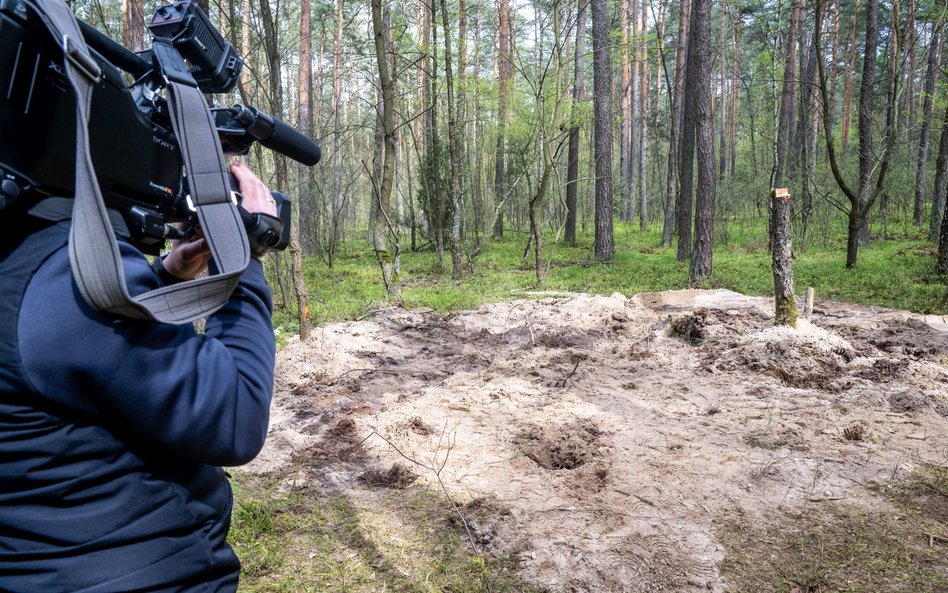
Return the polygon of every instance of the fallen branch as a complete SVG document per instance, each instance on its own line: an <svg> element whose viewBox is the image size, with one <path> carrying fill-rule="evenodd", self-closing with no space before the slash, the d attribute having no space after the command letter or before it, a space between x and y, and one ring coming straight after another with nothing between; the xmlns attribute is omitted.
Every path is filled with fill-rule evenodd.
<svg viewBox="0 0 948 593"><path fill-rule="evenodd" d="M565 388L568 381L573 377L576 372L581 361L578 359L575 364L573 368L565 378L558 382L557 386Z"/></svg>
<svg viewBox="0 0 948 593"><path fill-rule="evenodd" d="M842 496L824 497L808 497L807 500L809 502L818 502L843 500L847 496L843 495Z"/></svg>
<svg viewBox="0 0 948 593"><path fill-rule="evenodd" d="M449 493L441 477L441 473L446 465L450 453L454 446L454 440L449 437L447 450L443 460L439 462L437 458L437 452L441 447L447 427L446 422L439 437L438 444L432 464L428 465L404 453L389 439L375 430L363 440L363 442L372 436L377 436L385 442L398 454L407 461L433 473L445 496L463 525L473 550L478 555L482 554L476 543L471 529L466 519L458 506Z"/></svg>
<svg viewBox="0 0 948 593"><path fill-rule="evenodd" d="M519 296L519 295L539 297L570 298L580 296L587 296L587 293L582 293L563 291L527 291L520 289L512 289L510 294Z"/></svg>

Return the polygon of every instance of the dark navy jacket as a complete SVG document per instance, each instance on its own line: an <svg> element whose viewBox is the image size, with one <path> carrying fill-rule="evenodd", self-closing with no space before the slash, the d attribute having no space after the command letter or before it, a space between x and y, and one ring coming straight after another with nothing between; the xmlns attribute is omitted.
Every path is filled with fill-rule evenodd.
<svg viewBox="0 0 948 593"><path fill-rule="evenodd" d="M231 490L221 467L246 463L261 450L267 429L275 349L270 314L270 296L260 263L253 260L228 304L207 320L205 334L197 334L191 325L176 326L119 318L93 310L83 301L72 279L67 248L68 223L38 228L0 228L0 591L39 593L77 592L186 591L236 591L239 563L225 540L231 514ZM158 281L145 259L133 247L123 244L126 280L132 294L157 287Z"/></svg>

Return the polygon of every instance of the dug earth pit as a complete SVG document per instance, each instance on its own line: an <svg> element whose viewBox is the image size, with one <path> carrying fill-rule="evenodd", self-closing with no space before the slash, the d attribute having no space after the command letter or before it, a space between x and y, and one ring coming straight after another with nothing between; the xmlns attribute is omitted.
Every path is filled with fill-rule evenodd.
<svg viewBox="0 0 948 593"><path fill-rule="evenodd" d="M721 568L727 551L715 535L715 519L736 514L752 524L772 511L811 512L823 499L872 508L885 503L871 486L901 479L920 464L945 464L948 430L948 328L945 319L840 303L817 303L814 316L796 330L772 327L773 301L730 292L693 290L623 296L579 296L489 304L473 311L444 315L428 310L386 309L365 320L321 326L308 342L292 341L278 353L277 380L269 437L263 453L245 469L260 473L296 475L302 470L325 491L368 502L378 488L426 488L448 494L469 521L479 553L516 557L520 573L552 591L683 592L725 591Z"/></svg>

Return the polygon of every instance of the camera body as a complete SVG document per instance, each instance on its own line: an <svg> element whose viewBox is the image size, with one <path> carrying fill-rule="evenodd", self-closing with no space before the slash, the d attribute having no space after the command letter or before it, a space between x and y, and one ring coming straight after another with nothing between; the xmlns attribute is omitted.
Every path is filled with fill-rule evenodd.
<svg viewBox="0 0 948 593"><path fill-rule="evenodd" d="M146 253L158 254L167 239L176 237L175 222L197 222L189 203L187 181L182 172L182 156L162 92L167 75L150 49L137 55L88 26L83 26L83 33L102 74L93 91L89 119L90 152L105 205L114 213L113 226L118 234ZM62 48L56 45L33 10L19 0L0 0L0 129L4 135L0 147L0 218L25 213L48 197L70 197L74 194L76 142L76 101L64 71ZM231 91L239 78L242 62L231 45L227 44L196 5L187 0L159 7L149 28L184 59L196 84L205 94ZM309 165L319 160L319 147L278 120L249 107L216 108L215 117L226 154L245 154L255 140L283 153L299 150ZM281 194L275 193L284 227L277 242L270 233L268 248L281 249L288 244L290 202ZM233 114L248 111L258 116L240 120ZM126 73L135 79L129 84Z"/></svg>

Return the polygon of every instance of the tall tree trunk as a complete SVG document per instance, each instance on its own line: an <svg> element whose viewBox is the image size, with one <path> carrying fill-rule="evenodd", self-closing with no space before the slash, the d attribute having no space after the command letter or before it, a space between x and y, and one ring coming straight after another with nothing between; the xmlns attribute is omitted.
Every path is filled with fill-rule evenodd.
<svg viewBox="0 0 948 593"><path fill-rule="evenodd" d="M720 107L720 123L718 129L718 178L723 180L726 175L728 168L727 162L728 154L726 140L728 125L728 98L726 78L727 65L726 54L726 31L724 15L724 6L720 12L718 31L719 35L718 60L718 91Z"/></svg>
<svg viewBox="0 0 948 593"><path fill-rule="evenodd" d="M344 205L342 179L342 125L341 116L342 110L341 97L342 87L343 49L342 45L343 33L344 0L336 0L336 28L334 40L333 82L332 97L333 133L332 143L333 157L332 165L333 179L330 220L331 225L328 255L328 264L331 269L334 264L336 250L341 242L342 230L342 220Z"/></svg>
<svg viewBox="0 0 948 593"><path fill-rule="evenodd" d="M785 52L786 61L784 65L780 109L780 123L777 134L777 140L776 159L772 176L771 187L778 188L784 186L784 175L786 167L787 153L789 138L794 119L794 109L796 54L798 41L797 36L804 0L793 0L791 11L791 20L786 39Z"/></svg>
<svg viewBox="0 0 948 593"><path fill-rule="evenodd" d="M946 106L939 144L939 151L936 162L936 172L930 217L929 239L933 241L938 240L944 214L946 199L946 190L948 190L948 108Z"/></svg>
<svg viewBox="0 0 948 593"><path fill-rule="evenodd" d="M460 242L463 238L467 224L463 216L464 212L463 207L465 194L468 190L465 181L470 175L471 169L467 156L468 152L466 148L469 135L467 128L466 115L467 63L468 8L466 0L459 0L458 43L458 66L455 102L457 137L456 154L458 166L459 184L456 213L458 225L458 277L460 277Z"/></svg>
<svg viewBox="0 0 948 593"><path fill-rule="evenodd" d="M398 245L394 247L394 254L389 252L387 237L389 233L389 215L394 176L395 154L395 89L389 62L386 56L386 39L390 32L386 27L387 19L383 19L381 0L372 0L371 4L375 51L382 97L382 117L384 133L384 162L378 197L377 218L374 229L374 250L381 269L387 297L396 299L400 298L399 280L395 263L398 253Z"/></svg>
<svg viewBox="0 0 948 593"><path fill-rule="evenodd" d="M920 226L923 224L924 208L923 187L925 179L925 170L928 157L928 149L930 133L930 126L933 109L933 103L937 74L938 60L941 50L941 31L937 24L933 23L933 32L930 40L924 87L921 128L919 138L919 144L915 183L913 217L915 224Z"/></svg>
<svg viewBox="0 0 948 593"><path fill-rule="evenodd" d="M948 216L944 216L940 228L940 237L938 241L938 251L935 272L942 275L948 274Z"/></svg>
<svg viewBox="0 0 948 593"><path fill-rule="evenodd" d="M499 21L498 44L498 80L499 90L497 123L498 129L497 139L494 183L495 195L495 204L501 204L506 198L506 151L505 147L507 116L512 68L510 49L510 5L509 0L499 0ZM498 239L503 238L503 211L500 210L494 224L493 233L494 237Z"/></svg>
<svg viewBox="0 0 948 593"><path fill-rule="evenodd" d="M689 48L689 70L688 101L694 103L696 113L695 130L697 150L698 182L695 207L695 242L690 269L691 282L700 281L710 276L712 270L713 228L715 205L715 176L712 121L714 116L711 106L711 70L710 66L711 0L694 0Z"/></svg>
<svg viewBox="0 0 948 593"><path fill-rule="evenodd" d="M679 174L678 221L678 236L677 261L688 261L692 255L692 210L694 187L694 167L696 136L696 124L698 116L698 105L694 98L697 86L697 67L699 59L709 59L709 55L702 58L696 57L694 46L696 33L692 30L695 26L695 13L698 9L698 5L706 0L692 0L687 47L687 59L686 74L681 96L684 112L678 167Z"/></svg>
<svg viewBox="0 0 948 593"><path fill-rule="evenodd" d="M283 113L283 89L278 34L275 21L270 6L270 0L260 0L261 19L263 23L264 35L264 47L268 62L269 100L270 111L277 118L285 120ZM276 184L279 191L288 191L288 178L286 157L276 152L274 156L276 175Z"/></svg>
<svg viewBox="0 0 948 593"><path fill-rule="evenodd" d="M839 41L840 19L840 0L835 0L833 12L833 25L831 69L829 103L824 109L830 110L830 117L831 121L835 121L836 117L836 98L838 79Z"/></svg>
<svg viewBox="0 0 948 593"><path fill-rule="evenodd" d="M668 149L665 191L665 212L662 243L666 247L670 247L677 227L679 176L680 144L683 130L684 110L684 89L686 69L686 61L691 0L682 0L679 9L679 23L673 88L669 88L670 98L669 121L670 137Z"/></svg>
<svg viewBox="0 0 948 593"><path fill-rule="evenodd" d="M918 37L916 31L916 5L915 0L908 0L906 20L900 36L901 52L907 54L903 60L905 67L896 66L896 71L902 81L903 91L898 99L897 120L897 132L905 127L907 117L909 130L914 127L914 110L916 55Z"/></svg>
<svg viewBox="0 0 948 593"><path fill-rule="evenodd" d="M122 16L123 38L123 45L129 49L135 52L141 51L144 47L144 5L143 0L122 0Z"/></svg>
<svg viewBox="0 0 948 593"><path fill-rule="evenodd" d="M862 214L859 218L859 233L855 240L864 245L868 240L868 215L870 194L872 190L871 179L872 170L875 165L872 126L872 116L875 102L874 91L878 37L878 0L867 0L866 25L863 66L858 114L859 130L859 203L858 208Z"/></svg>
<svg viewBox="0 0 948 593"><path fill-rule="evenodd" d="M577 0L577 11L576 34L574 60L574 75L572 93L572 104L571 125L569 133L566 197L566 209L565 240L570 245L576 245L577 200L579 155L580 126L578 120L577 106L583 98L584 90L584 64L586 17L585 12L586 0Z"/></svg>
<svg viewBox="0 0 948 593"><path fill-rule="evenodd" d="M647 225L648 215L648 191L647 180L648 158L648 111L649 113L647 54L646 36L648 31L648 4L646 0L641 0L641 19L639 31L639 93L638 93L640 105L639 109L638 174L637 173L640 230L644 231Z"/></svg>
<svg viewBox="0 0 948 593"><path fill-rule="evenodd" d="M301 340L307 340L310 332L309 308L308 304L309 298L308 291L304 280L302 254L300 242L300 226L303 221L300 213L304 210L302 203L313 199L312 192L312 174L310 168L300 164L301 190L293 204L296 224L291 224L290 249L292 257L293 275ZM312 79L311 22L311 0L301 0L300 7L301 14L300 27L300 55L298 97L299 110L298 125L308 137L312 137L312 100L310 90Z"/></svg>
<svg viewBox="0 0 948 593"><path fill-rule="evenodd" d="M736 153L737 137L736 133L739 97L740 70L741 58L741 19L735 19L731 14L732 40L731 89L731 99L730 128L728 132L729 175L734 176L736 165Z"/></svg>
<svg viewBox="0 0 948 593"><path fill-rule="evenodd" d="M431 75L429 79L430 86L429 95L431 103L429 109L430 118L429 127L430 137L428 141L430 147L428 164L433 204L432 211L434 240L438 268L444 270L444 254L445 226L447 213L444 188L444 182L441 169L441 160L442 156L438 128L438 98L437 94L438 62L436 58L437 37L436 10L435 1L431 0L430 5L430 15L431 47L429 64Z"/></svg>
<svg viewBox="0 0 948 593"><path fill-rule="evenodd" d="M613 231L612 158L613 145L611 96L612 90L612 72L609 40L610 18L606 0L591 0L594 73L595 162L596 177L595 186L595 237L594 248L596 259L601 262L611 262L614 256Z"/></svg>
<svg viewBox="0 0 948 593"><path fill-rule="evenodd" d="M823 123L826 146L832 172L838 186L849 200L846 268L853 268L856 264L859 244L858 233L864 217L884 188L885 179L890 162L895 136L892 126L887 124L885 143L881 158L873 163L865 164L862 159L871 157L871 135L865 134L865 130L860 125L860 171L859 184L855 190L848 184L842 174L835 150L835 142L828 110L823 110ZM863 83L868 82L870 88L875 74L878 0L869 0L867 11L867 33ZM817 14L814 41L817 51L817 68L819 76L819 88L824 105L828 102L828 90L820 40L822 25L821 13L823 5L821 0L817 4ZM871 113L873 97L871 92L865 92L860 98L860 123L870 124L871 120L862 117L863 113ZM870 175L862 176L864 169L877 170L877 175L874 187L868 189ZM892 96L897 97L898 89Z"/></svg>
<svg viewBox="0 0 948 593"><path fill-rule="evenodd" d="M852 93L854 81L854 75L856 68L856 45L858 29L860 4L860 0L855 0L855 8L850 38L849 39L849 55L847 61L847 65L844 82L844 92L841 122L841 131L840 138L842 155L845 155L848 148L850 131L851 119Z"/></svg>
<svg viewBox="0 0 948 593"><path fill-rule="evenodd" d="M811 43L806 52L806 57L803 62L802 85L800 96L799 140L800 144L801 198L801 236L805 239L808 233L810 219L816 189L815 178L815 133L816 110L819 106L813 92L815 79L816 61L816 50Z"/></svg>
<svg viewBox="0 0 948 593"><path fill-rule="evenodd" d="M620 218L631 220L634 214L634 205L632 195L633 179L632 175L631 156L634 149L632 145L633 109L634 96L632 72L632 55L629 31L629 3L637 8L637 0L619 0L619 19L620 35L619 58L621 71L620 86L620 114L619 149L620 157L619 170Z"/></svg>
<svg viewBox="0 0 948 593"><path fill-rule="evenodd" d="M450 235L453 270L452 275L453 279L459 279L461 275L460 231L462 210L461 203L461 193L459 163L459 148L460 140L454 101L455 97L451 41L451 30L447 7L446 0L440 0L444 38L444 55L447 96L448 128L448 141L450 176L450 187L452 206L452 218Z"/></svg>

